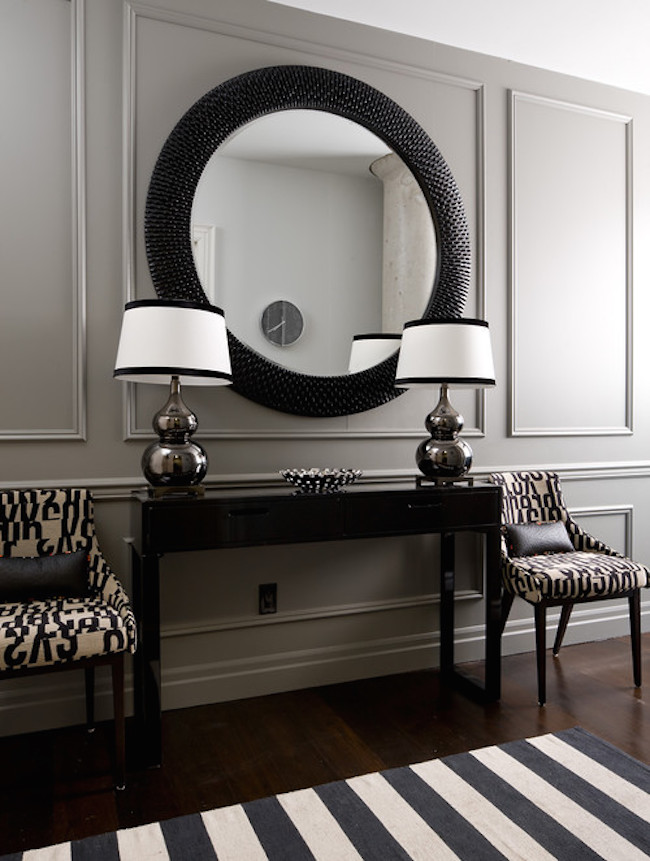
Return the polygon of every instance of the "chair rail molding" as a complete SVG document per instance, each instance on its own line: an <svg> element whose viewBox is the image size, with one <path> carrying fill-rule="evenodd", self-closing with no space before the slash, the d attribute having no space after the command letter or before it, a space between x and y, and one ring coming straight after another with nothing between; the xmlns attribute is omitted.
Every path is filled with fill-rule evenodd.
<svg viewBox="0 0 650 861"><path fill-rule="evenodd" d="M590 480L650 479L650 461L633 462L582 464L536 464L525 463L473 468L472 473L475 481L486 481L491 473L514 471L540 470L557 472L564 482ZM14 482L0 480L0 490L62 487L67 486L90 489L96 499L130 499L133 492L145 489L147 485L142 475L109 478L85 476L71 476L52 479L39 479ZM209 474L204 481L205 487L226 488L258 487L277 484L280 480L275 472L258 473ZM363 480L375 483L403 482L412 477L415 481L416 473L414 469L364 470Z"/></svg>

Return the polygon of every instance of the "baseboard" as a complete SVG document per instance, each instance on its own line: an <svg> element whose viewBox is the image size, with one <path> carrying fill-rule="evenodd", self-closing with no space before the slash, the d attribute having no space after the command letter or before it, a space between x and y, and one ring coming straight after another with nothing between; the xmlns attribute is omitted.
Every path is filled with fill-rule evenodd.
<svg viewBox="0 0 650 861"><path fill-rule="evenodd" d="M377 676L406 672L438 665L438 633L428 633L387 638L359 643L270 654L232 661L217 662L173 669L164 673L163 692L163 709L179 708L210 702L238 699Z"/></svg>
<svg viewBox="0 0 650 861"><path fill-rule="evenodd" d="M574 607L562 646L614 638L629 635L629 608L626 600L620 600L609 605L605 608L599 608L593 604ZM508 620L502 639L502 656L524 652L534 651L534 619L531 607L530 616ZM547 612L547 648L551 647L560 614L559 609ZM650 602L646 602L642 609L642 630L644 630L644 621L650 618Z"/></svg>
<svg viewBox="0 0 650 861"><path fill-rule="evenodd" d="M243 659L164 668L162 699L165 710L256 696L435 667L439 664L439 632L429 632L319 648L259 655ZM80 671L25 678L3 683L0 689L0 735L12 735L84 723L84 698L83 675ZM628 635L629 625L626 603L620 602L600 609L591 605L575 608L564 644L593 641ZM502 643L502 655L534 651L534 629L532 615L508 621ZM456 629L455 656L458 663L482 660L484 655L484 631L483 624ZM110 675L98 672L96 691L96 720L109 720L112 713ZM132 675L127 671L127 714L132 714ZM549 633L557 624L559 612L548 612ZM650 617L650 601L642 610L645 623Z"/></svg>
<svg viewBox="0 0 650 861"><path fill-rule="evenodd" d="M3 681L0 687L0 736L14 735L85 724L85 691L83 670L46 674L39 674L32 677L27 676L14 680ZM113 704L110 668L98 667L95 672L95 720L99 722L112 719ZM132 685L132 673L127 671L125 706L127 714L132 714L133 708Z"/></svg>

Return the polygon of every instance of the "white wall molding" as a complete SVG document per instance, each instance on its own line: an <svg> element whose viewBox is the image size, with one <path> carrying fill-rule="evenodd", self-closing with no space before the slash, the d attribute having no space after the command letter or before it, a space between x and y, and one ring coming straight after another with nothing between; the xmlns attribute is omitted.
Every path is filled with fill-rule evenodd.
<svg viewBox="0 0 650 861"><path fill-rule="evenodd" d="M201 625L188 626L184 625L164 625L161 631L162 640L205 635L250 628L260 629L264 627L339 618L346 616L355 616L406 610L421 607L432 607L438 605L440 601L439 593L432 593L387 600L365 601L324 607L306 608L295 611L282 611L266 616L252 615ZM455 591L456 601L462 601L482 598L482 592L474 589Z"/></svg>
<svg viewBox="0 0 650 861"><path fill-rule="evenodd" d="M75 421L73 432L68 438L86 440L86 422L87 412L86 389L87 385L86 358L87 280L87 263L86 150L85 91L86 62L85 57L85 0L72 0L72 59L73 67L72 86L73 166L72 170L73 184L72 194L73 204L73 289L74 293L73 320L74 336L73 365L75 369L73 406Z"/></svg>
<svg viewBox="0 0 650 861"><path fill-rule="evenodd" d="M510 436L517 437L612 436L631 434L633 417L632 362L632 251L633 128L631 116L513 90L509 91L510 171ZM555 348L567 353L568 325L578 334L589 324L589 314L581 315L578 328L576 306L580 293L585 294L582 309L608 308L607 315L591 314L591 330L585 348L602 357L605 353L593 349L593 344L601 342L601 327L611 324L606 354L614 369L619 361L621 377L593 371L600 389L595 397L585 390L582 408L574 407L585 383L584 373L573 369L583 350L578 340L570 346L574 364L567 357L561 374L550 362ZM573 178L576 187L568 197L552 186L563 182L566 166L558 155L555 163L542 165L538 157L531 168L529 150L546 130L549 142L581 140L587 131L581 124L588 121L591 146L581 154L580 173L574 169ZM557 269L544 229L554 236L565 210L571 212L562 231L569 241L574 234L577 247L573 256L592 267L585 279L580 273L565 274ZM589 154L600 145L598 164L599 177L608 158L613 179L609 191L613 201L610 206L604 198L595 209L584 190L593 185L589 176ZM569 219L578 219L576 208L585 197L583 225L595 214L607 220L607 237L601 235L606 228L596 220L601 257L582 255L585 241ZM539 386L533 382L540 366L547 367L552 378L546 410L540 415ZM545 288L552 298L545 298L546 313L554 313L555 328L550 339L546 322L540 322L538 293ZM584 426L577 418L589 412L586 404L608 404ZM524 297L534 310L527 315L537 328L521 331ZM602 272L614 272L622 295L615 294ZM574 122L574 126L551 129L550 115L555 114L556 123ZM526 418L526 399L535 391L535 400L528 403L528 410L539 411L531 418ZM620 423L600 424L620 409ZM564 419L568 403L576 411L576 419ZM620 139L611 133L613 123L623 126ZM562 302L554 301L556 284L562 288ZM624 393L624 402L618 407L616 394ZM547 209L552 205L557 218L550 218ZM566 165L573 156L567 143ZM596 123L602 123L602 135L598 136ZM529 261L524 254L535 245ZM573 305L566 301L574 293ZM601 188L596 174L593 181ZM526 359L526 349L533 351Z"/></svg>
<svg viewBox="0 0 650 861"><path fill-rule="evenodd" d="M162 696L164 709L177 708L181 703L195 705L209 702L230 700L249 696L322 685L336 682L389 674L436 666L438 662L438 636L434 633L424 633L308 649L304 649L226 661L217 661L193 666L175 667L163 675Z"/></svg>
<svg viewBox="0 0 650 861"><path fill-rule="evenodd" d="M633 550L634 510L632 505L620 505L608 506L604 505L593 507L573 507L569 510L574 517L579 518L582 516L591 517L622 517L624 524L624 545L620 551L626 556L633 557Z"/></svg>
<svg viewBox="0 0 650 861"><path fill-rule="evenodd" d="M86 395L87 378L86 371L86 297L87 293L86 272L86 135L85 112L85 0L71 0L69 9L71 50L70 61L70 95L71 123L70 127L71 209L69 216L71 224L71 298L72 338L69 370L71 391L72 422L70 427L28 427L8 430L0 428L0 441L32 441L85 440L87 408ZM66 375L63 371L57 379L63 386Z"/></svg>
<svg viewBox="0 0 650 861"><path fill-rule="evenodd" d="M485 87L480 81L439 72L429 67L396 62L355 51L342 50L329 44L299 40L279 34L225 23L219 20L155 7L149 4L126 0L124 8L123 50L124 62L124 169L123 190L124 268L125 302L135 298L136 210L135 170L136 158L135 124L137 93L137 35L139 20L149 20L285 48L341 62L352 63L469 91L474 94L474 111L476 126L474 154L477 181L475 191L476 223L475 249L476 293L474 299L478 316L484 316L486 304L485 247L486 205L486 180ZM347 426L324 427L307 430L304 426L286 429L252 427L212 428L205 423L201 427L201 438L206 439L266 440L325 439L389 439L422 438L424 433L421 427L401 429L353 429ZM140 385L126 384L123 395L124 439L154 439L151 429L138 424L137 398ZM465 425L464 437L485 437L485 390L475 392L476 426Z"/></svg>
<svg viewBox="0 0 650 861"><path fill-rule="evenodd" d="M85 723L85 701L84 678L81 672L65 672L28 676L12 681L5 680L0 691L0 736L12 735ZM113 715L113 702L110 672L98 667L96 674L95 701L96 720L111 720ZM132 674L127 671L125 682L125 707L128 714L133 713Z"/></svg>
<svg viewBox="0 0 650 861"><path fill-rule="evenodd" d="M620 637L629 635L629 607L626 599L620 599L599 607L592 605L575 605L565 637L563 648L575 643L582 643ZM509 655L524 652L535 652L535 632L532 608L529 618L509 618L502 639L502 655ZM559 620L559 612L547 614L547 643L551 643L550 636L555 634ZM643 618L650 618L650 601L642 603L641 614ZM534 672L535 656L531 653L531 672ZM630 685L632 685L632 668L630 659Z"/></svg>
<svg viewBox="0 0 650 861"><path fill-rule="evenodd" d="M548 471L557 472L563 480L585 480L650 478L650 461L641 461L608 462L580 463L549 463L525 462L472 469L475 478L485 479L492 473L511 471Z"/></svg>
<svg viewBox="0 0 650 861"><path fill-rule="evenodd" d="M76 369L76 393L74 403L76 422L76 438L86 440L87 401L86 397L87 381L86 363L87 321L87 223L85 86L86 64L85 11L85 0L72 0L74 20L73 27L73 131L74 136L73 173L73 288L75 293L74 320L75 342L73 359Z"/></svg>
<svg viewBox="0 0 650 861"><path fill-rule="evenodd" d="M222 430L206 427L201 424L199 433L200 439L229 440L301 440L342 439L346 440L361 439L383 439L387 440L412 439L422 439L429 436L423 426L428 412L424 411L422 415L422 426L418 428L400 429L375 429L369 428L358 430L347 428L334 429L318 428L311 430L302 429L288 430L264 430L248 428ZM124 440L142 440L144 444L156 438L152 431L136 425L135 417L137 410L137 390L142 384L127 383L125 389L133 387L136 391L130 396L130 403L124 414L132 423L125 432ZM476 396L477 427L464 427L461 435L465 438L484 438L485 406L485 390L478 390ZM438 394L432 386L430 412L438 401ZM166 399L163 395L160 400L162 405Z"/></svg>
<svg viewBox="0 0 650 861"><path fill-rule="evenodd" d="M471 471L475 481L486 481L491 473L510 471L540 470L557 472L564 481L639 479L650 479L650 461L580 464L552 464L522 463L475 468ZM97 499L129 499L135 490L147 490L147 484L142 475L105 478L88 476L72 476L46 480L0 481L0 490L14 489L47 488L67 486L90 489ZM226 489L277 486L285 486L276 472L208 475L203 482L207 488ZM371 484L412 481L416 478L415 469L394 469L378 470L364 470L363 481Z"/></svg>
<svg viewBox="0 0 650 861"><path fill-rule="evenodd" d="M202 31L211 32L249 41L272 45L319 56L325 53L332 58L347 62L353 62L363 65L453 86L474 89L482 88L482 83L472 78L433 70L428 66L418 65L393 60L356 49L352 51L340 48L332 44L314 40L298 39L281 33L233 24L214 17L207 17L155 6L135 0L125 0L127 14L156 21L169 23Z"/></svg>

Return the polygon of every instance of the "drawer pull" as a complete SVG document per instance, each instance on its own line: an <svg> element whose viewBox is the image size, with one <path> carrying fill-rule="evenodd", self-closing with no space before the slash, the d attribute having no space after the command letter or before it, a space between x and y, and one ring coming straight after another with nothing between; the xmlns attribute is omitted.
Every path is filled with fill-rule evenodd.
<svg viewBox="0 0 650 861"><path fill-rule="evenodd" d="M442 508L443 503L439 502L432 502L412 503L408 502L408 508L413 510L422 509L438 509Z"/></svg>
<svg viewBox="0 0 650 861"><path fill-rule="evenodd" d="M269 514L269 508L244 508L246 509L232 510L228 510L228 517L232 518L239 517L244 517L265 516Z"/></svg>

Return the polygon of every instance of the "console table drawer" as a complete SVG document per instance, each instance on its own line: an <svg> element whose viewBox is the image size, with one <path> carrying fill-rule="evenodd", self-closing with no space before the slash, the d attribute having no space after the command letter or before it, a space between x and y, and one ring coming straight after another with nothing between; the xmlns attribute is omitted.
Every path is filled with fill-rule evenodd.
<svg viewBox="0 0 650 861"><path fill-rule="evenodd" d="M436 493L416 490L411 494L402 493L373 499L370 505L361 495L346 499L345 514L345 532L349 537L391 534L424 533L448 529L459 530L482 526L488 523L499 522L498 496L464 489L456 497L453 492Z"/></svg>
<svg viewBox="0 0 650 861"><path fill-rule="evenodd" d="M193 505L179 504L159 505L152 507L145 518L145 543L155 547L160 552L272 543L288 543L306 541L329 540L342 534L341 504L334 496L315 496L249 500L233 500L229 503L199 502Z"/></svg>
<svg viewBox="0 0 650 861"><path fill-rule="evenodd" d="M228 524L229 544L249 544L254 540L276 543L325 540L340 536L341 530L341 505L335 497L291 497L274 501L267 505L261 500L256 504L229 505L225 514Z"/></svg>

